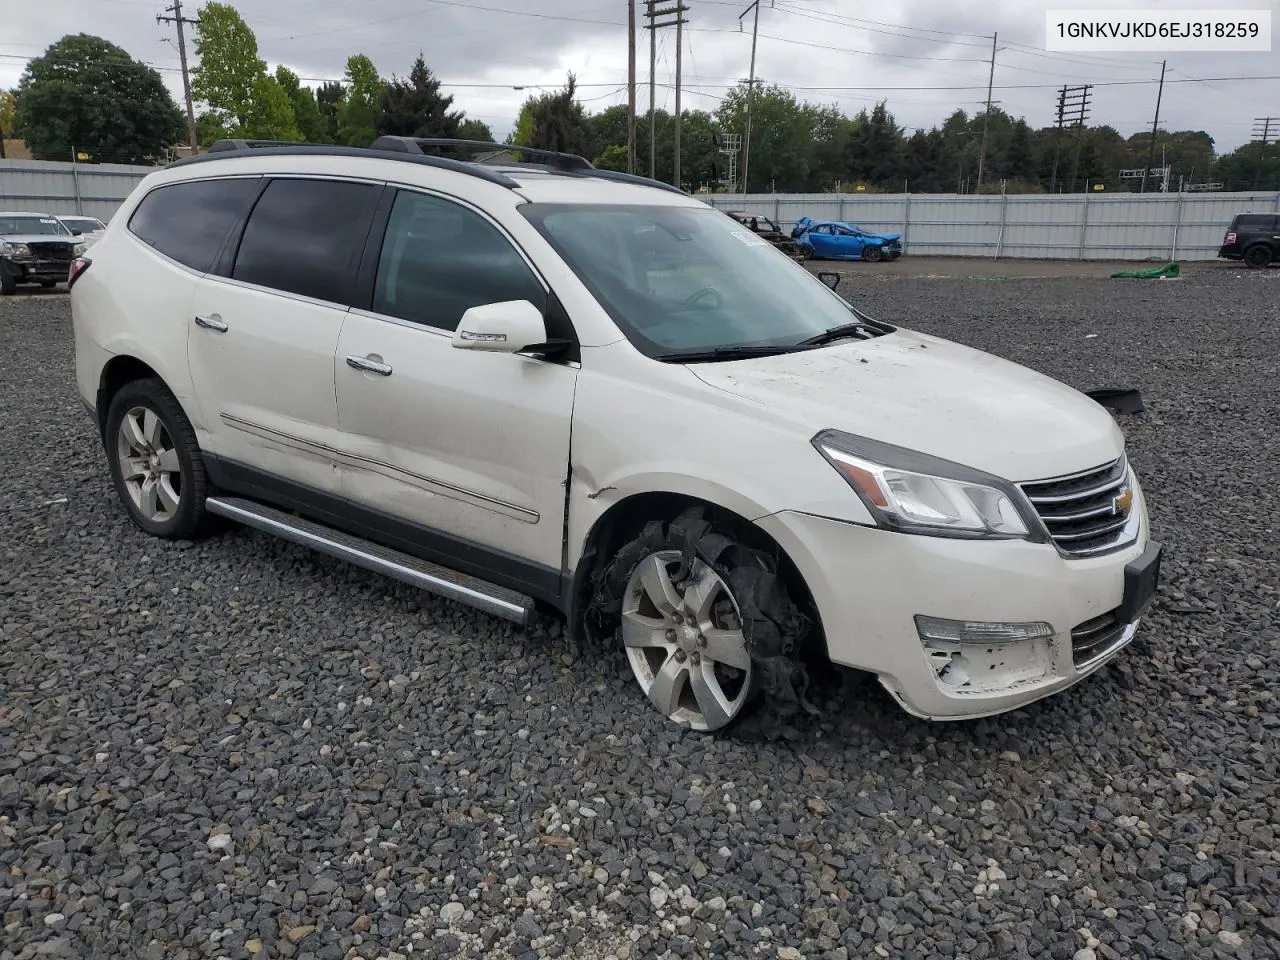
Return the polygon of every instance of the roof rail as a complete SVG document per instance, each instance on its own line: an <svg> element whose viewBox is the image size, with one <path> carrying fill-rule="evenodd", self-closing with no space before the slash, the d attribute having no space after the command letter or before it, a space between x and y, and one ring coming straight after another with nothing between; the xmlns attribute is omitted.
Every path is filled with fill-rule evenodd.
<svg viewBox="0 0 1280 960"><path fill-rule="evenodd" d="M209 153L237 150L292 146L325 146L322 144L293 141L257 139L225 138L215 141L208 149Z"/></svg>
<svg viewBox="0 0 1280 960"><path fill-rule="evenodd" d="M374 149L400 150L415 154L426 154L428 149L447 147L477 150L490 150L507 151L545 160L547 166L566 171L584 171L596 169L585 157L574 154L492 142L442 138L425 138L394 136L380 136L371 144Z"/></svg>
<svg viewBox="0 0 1280 960"><path fill-rule="evenodd" d="M581 171L582 175L593 178L659 189L687 196L687 192L677 186L639 175L629 174L624 172L593 168L588 171Z"/></svg>
<svg viewBox="0 0 1280 960"><path fill-rule="evenodd" d="M313 156L372 157L418 163L464 174L512 189L521 185L501 170L481 161L453 159L426 152L444 147L508 151L544 159L538 166L573 175L654 188L685 195L686 191L667 183L641 176L597 168L585 158L578 155L512 145L467 140L381 136L368 148L285 141L229 138L215 141L206 153L186 157L172 162L167 166L179 166L230 158L252 152L256 156L308 155Z"/></svg>
<svg viewBox="0 0 1280 960"><path fill-rule="evenodd" d="M227 159L252 152L256 156L325 156L387 159L414 163L449 170L484 180L511 189L519 188L518 182L500 172L475 163L469 163L436 156L414 155L388 150L329 145L302 144L291 142L286 146L265 146L256 148L222 147L215 153L212 148L209 153L195 155L177 160L167 165L174 167Z"/></svg>

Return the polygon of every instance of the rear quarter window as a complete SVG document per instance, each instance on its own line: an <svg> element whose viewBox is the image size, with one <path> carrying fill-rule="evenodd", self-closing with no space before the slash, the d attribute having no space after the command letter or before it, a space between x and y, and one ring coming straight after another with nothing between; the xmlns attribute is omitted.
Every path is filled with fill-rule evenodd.
<svg viewBox="0 0 1280 960"><path fill-rule="evenodd" d="M1274 228L1276 220L1276 216L1269 214L1253 214L1251 215L1239 215L1233 221L1231 229L1236 231L1247 230L1270 230Z"/></svg>
<svg viewBox="0 0 1280 960"><path fill-rule="evenodd" d="M225 178L183 182L158 187L147 194L129 219L128 228L137 237L161 253L194 270L204 272L210 270L221 245L229 233L246 215L260 187L260 178Z"/></svg>

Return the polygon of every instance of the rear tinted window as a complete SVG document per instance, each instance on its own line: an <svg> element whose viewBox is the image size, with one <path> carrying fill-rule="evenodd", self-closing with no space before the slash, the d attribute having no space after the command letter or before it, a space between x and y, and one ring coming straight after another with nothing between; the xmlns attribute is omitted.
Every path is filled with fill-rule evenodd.
<svg viewBox="0 0 1280 960"><path fill-rule="evenodd" d="M276 179L267 187L251 214L240 243L232 276L238 280L326 301L349 304L353 298L359 259L380 188L373 185L329 180Z"/></svg>
<svg viewBox="0 0 1280 960"><path fill-rule="evenodd" d="M1238 215L1233 222L1233 229L1238 230L1254 229L1269 230L1273 228L1276 218L1273 214L1254 214L1250 215Z"/></svg>
<svg viewBox="0 0 1280 960"><path fill-rule="evenodd" d="M258 178L242 178L185 182L156 188L145 197L128 222L131 232L163 254L195 270L204 272L209 270L220 247L229 232L244 216L261 184Z"/></svg>

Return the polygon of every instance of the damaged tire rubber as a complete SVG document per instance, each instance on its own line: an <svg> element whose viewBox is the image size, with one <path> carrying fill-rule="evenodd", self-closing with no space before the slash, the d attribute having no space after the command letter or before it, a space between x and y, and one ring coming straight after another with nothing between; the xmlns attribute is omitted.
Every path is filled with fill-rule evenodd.
<svg viewBox="0 0 1280 960"><path fill-rule="evenodd" d="M778 558L771 551L748 545L732 526L708 520L706 511L694 507L670 521L650 521L636 537L625 544L599 572L588 614L588 629L597 638L614 641L624 652L631 670L650 703L673 722L690 729L707 732L727 729L749 714L759 720L788 718L802 712L816 713L805 697L809 679L800 657L814 625L779 572Z"/></svg>

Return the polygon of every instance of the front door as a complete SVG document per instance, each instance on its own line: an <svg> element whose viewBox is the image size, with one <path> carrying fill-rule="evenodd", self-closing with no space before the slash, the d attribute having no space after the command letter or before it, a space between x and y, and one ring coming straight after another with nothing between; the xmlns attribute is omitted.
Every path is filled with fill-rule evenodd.
<svg viewBox="0 0 1280 960"><path fill-rule="evenodd" d="M548 290L505 232L478 212L451 199L402 189L393 204L381 247L371 311L352 310L346 318L337 347L335 374L347 496L361 505L445 536L440 542L464 556L487 556L536 566L535 578L557 579L561 569L571 418L577 370L570 364L517 355L456 350L450 340L464 311L473 306L525 298L545 310Z"/></svg>

